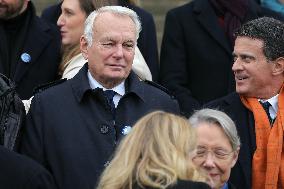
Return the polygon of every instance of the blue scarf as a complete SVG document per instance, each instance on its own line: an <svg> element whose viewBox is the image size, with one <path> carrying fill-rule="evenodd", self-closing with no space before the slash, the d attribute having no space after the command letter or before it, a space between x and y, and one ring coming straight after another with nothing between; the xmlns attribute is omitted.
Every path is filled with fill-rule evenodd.
<svg viewBox="0 0 284 189"><path fill-rule="evenodd" d="M228 189L228 183L226 182L222 188L223 189Z"/></svg>

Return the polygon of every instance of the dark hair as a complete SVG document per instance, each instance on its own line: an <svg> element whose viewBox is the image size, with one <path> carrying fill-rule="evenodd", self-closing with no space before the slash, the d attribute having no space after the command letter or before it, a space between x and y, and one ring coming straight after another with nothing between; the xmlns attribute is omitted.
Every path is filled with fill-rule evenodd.
<svg viewBox="0 0 284 189"><path fill-rule="evenodd" d="M116 5L118 4L117 0L78 0L79 2L80 8L85 12L87 16L93 11L96 9L97 9L103 6L112 5Z"/></svg>
<svg viewBox="0 0 284 189"><path fill-rule="evenodd" d="M95 9L94 5L92 0L78 0L79 2L79 3L81 10L85 12L87 16Z"/></svg>
<svg viewBox="0 0 284 189"><path fill-rule="evenodd" d="M275 60L280 57L284 57L284 24L280 21L273 18L266 17L262 17L254 20L252 20L244 24L235 32L235 36L238 37L245 36L254 39L258 39L263 41L264 42L263 51L267 59L272 61Z"/></svg>

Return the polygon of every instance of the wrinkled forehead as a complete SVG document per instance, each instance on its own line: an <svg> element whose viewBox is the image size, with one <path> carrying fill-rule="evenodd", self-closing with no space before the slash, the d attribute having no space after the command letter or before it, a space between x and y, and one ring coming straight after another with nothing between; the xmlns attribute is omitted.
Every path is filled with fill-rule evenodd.
<svg viewBox="0 0 284 189"><path fill-rule="evenodd" d="M134 22L131 18L130 16L122 14L110 12L100 12L96 17L93 23L93 28L94 32L96 30L113 28L118 30L123 28L127 29L131 31L136 35L136 27Z"/></svg>

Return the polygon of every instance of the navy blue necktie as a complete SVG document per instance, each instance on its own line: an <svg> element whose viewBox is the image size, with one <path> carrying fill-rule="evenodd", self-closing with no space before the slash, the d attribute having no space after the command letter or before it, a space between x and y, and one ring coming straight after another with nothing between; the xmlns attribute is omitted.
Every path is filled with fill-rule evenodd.
<svg viewBox="0 0 284 189"><path fill-rule="evenodd" d="M107 99L108 104L110 107L111 111L113 115L113 119L114 118L115 112L115 105L113 99L114 95L115 97L116 92L112 90L105 90L104 93Z"/></svg>
<svg viewBox="0 0 284 189"><path fill-rule="evenodd" d="M270 115L269 111L269 107L272 105L267 101L265 102L260 102L260 103L264 109L268 117L270 124L273 124L273 120Z"/></svg>

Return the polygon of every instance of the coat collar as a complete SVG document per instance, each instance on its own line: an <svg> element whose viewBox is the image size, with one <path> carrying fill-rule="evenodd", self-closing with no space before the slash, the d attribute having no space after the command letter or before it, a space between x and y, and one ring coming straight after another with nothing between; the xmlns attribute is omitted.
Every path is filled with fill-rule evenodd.
<svg viewBox="0 0 284 189"><path fill-rule="evenodd" d="M35 14L35 10L34 6L31 1L30 1L28 5L28 9L32 9L32 16L30 21L29 27L23 49L20 53L20 56L24 53L30 54L31 60L29 63L22 62L24 61L19 56L18 63L14 76L14 81L18 82L23 78L25 74L32 65L36 64L40 64L37 59L42 53L46 46L50 41L53 38L46 32L50 30L50 26L44 22L41 21Z"/></svg>
<svg viewBox="0 0 284 189"><path fill-rule="evenodd" d="M200 0L193 2L195 3L193 9L193 11L197 18L197 20L201 25L204 29L208 31L209 35L211 35L214 40L223 48L224 48L227 53L231 56L232 52L232 48L229 43L228 39L227 39L225 34L221 27L219 27L218 20L218 19L213 9L208 0Z"/></svg>
<svg viewBox="0 0 284 189"><path fill-rule="evenodd" d="M229 43L228 39L227 39L225 34L221 27L218 27L218 19L214 11L214 10L210 4L209 0L197 0L195 1L194 2L193 11L197 18L197 20L212 37L214 39L219 43L221 47L223 47L230 56L231 56L232 52L233 49ZM248 0L249 2L249 8L248 13L245 19L246 21L254 19L261 15L261 7L253 0Z"/></svg>
<svg viewBox="0 0 284 189"><path fill-rule="evenodd" d="M252 168L251 170L252 164L252 159L254 152L256 148L255 132L254 127L254 120L252 112L245 108L240 99L240 97L238 93L235 92L225 97L226 108L224 110L231 118L235 123L237 127L238 133L239 137L240 135L241 145L240 152L238 161L239 161L242 171L245 176L244 177L248 186L251 186L251 182Z"/></svg>
<svg viewBox="0 0 284 189"><path fill-rule="evenodd" d="M85 94L92 91L91 86L90 88L89 81L87 76L88 68L88 64L85 64L75 77L69 80L73 92L78 102L81 102L84 97ZM125 95L121 98L125 98L125 96L135 95L136 96L142 100L145 101L145 97L146 97L144 86L143 87L142 80L141 82L132 70L130 74L128 77L125 82ZM96 88L95 91L97 90Z"/></svg>

